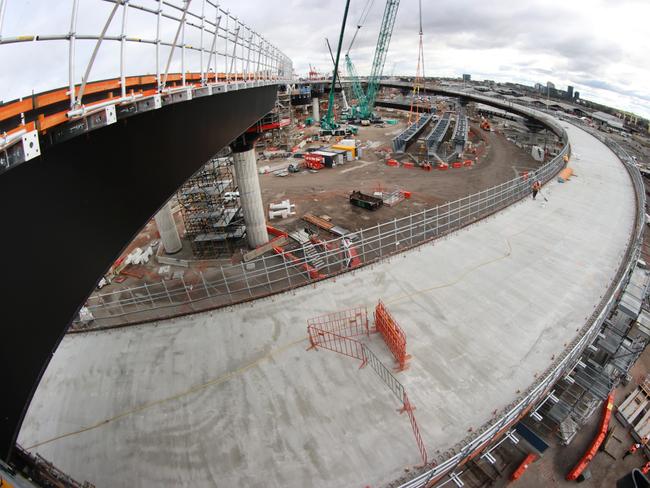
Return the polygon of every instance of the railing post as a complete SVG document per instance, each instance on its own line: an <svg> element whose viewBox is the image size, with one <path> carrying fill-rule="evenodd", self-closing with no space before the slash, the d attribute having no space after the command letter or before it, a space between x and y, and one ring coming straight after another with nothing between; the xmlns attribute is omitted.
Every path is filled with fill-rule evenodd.
<svg viewBox="0 0 650 488"><path fill-rule="evenodd" d="M154 301L147 284L146 282L143 282L143 284L148 296L151 303L151 308L154 309L156 308L155 305Z"/></svg>
<svg viewBox="0 0 650 488"><path fill-rule="evenodd" d="M269 291L272 292L273 290L267 264L266 261L266 256L262 255L262 263L264 267L266 277L268 286L269 287Z"/></svg>
<svg viewBox="0 0 650 488"><path fill-rule="evenodd" d="M189 304L190 303L192 302L191 294L190 296L189 291L185 283L183 276L181 276L181 282L187 296Z"/></svg>
<svg viewBox="0 0 650 488"><path fill-rule="evenodd" d="M383 255L382 241L380 224L377 224L376 228L377 238L378 236L379 254L380 259Z"/></svg>
<svg viewBox="0 0 650 488"><path fill-rule="evenodd" d="M244 276L244 278L249 295L251 297L253 296L252 293L248 279L247 273L243 261L241 264L242 271Z"/></svg>
<svg viewBox="0 0 650 488"><path fill-rule="evenodd" d="M224 266L220 266L220 268L224 283L231 303L233 303L233 299L228 283L223 267Z"/></svg>
<svg viewBox="0 0 650 488"><path fill-rule="evenodd" d="M173 304L173 301L170 294L165 281L164 278L161 282L169 300L170 304Z"/></svg>
<svg viewBox="0 0 650 488"><path fill-rule="evenodd" d="M199 274L201 278L204 288L206 294L206 298L211 296L209 292L205 278L202 271L199 271Z"/></svg>

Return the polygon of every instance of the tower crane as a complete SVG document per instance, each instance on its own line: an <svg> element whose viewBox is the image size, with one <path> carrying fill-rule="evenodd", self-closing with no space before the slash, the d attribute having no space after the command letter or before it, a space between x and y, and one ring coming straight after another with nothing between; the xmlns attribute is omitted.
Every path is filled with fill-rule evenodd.
<svg viewBox="0 0 650 488"><path fill-rule="evenodd" d="M373 112L381 78L395 22L400 0L387 0L382 19L382 21L376 46L370 75L368 79L367 91L364 93L353 63L348 54L346 54L346 65L352 84L354 94L357 99L357 105L352 107L351 114L351 118L360 118L362 122L376 119Z"/></svg>
<svg viewBox="0 0 650 488"><path fill-rule="evenodd" d="M350 4L350 0L347 0L346 3L339 39L336 58L334 62L334 68L332 80L330 87L328 102L328 109L321 121L321 134L328 135L343 135L347 133L354 132L349 128L342 128L334 121L334 97L336 82L338 74L338 68L342 43Z"/></svg>

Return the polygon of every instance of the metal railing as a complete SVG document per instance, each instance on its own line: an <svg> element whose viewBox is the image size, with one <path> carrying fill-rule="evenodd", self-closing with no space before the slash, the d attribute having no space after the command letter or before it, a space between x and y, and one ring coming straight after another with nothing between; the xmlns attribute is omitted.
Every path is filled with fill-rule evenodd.
<svg viewBox="0 0 650 488"><path fill-rule="evenodd" d="M585 348L595 340L605 319L613 309L619 294L626 286L640 253L645 221L645 189L641 174L630 156L617 144L603 137L595 132L594 135L614 151L623 162L631 178L636 194L636 232L631 236L626 254L617 273L596 309L574 340L544 373L540 375L540 379L521 395L519 399L504 409L497 419L487 423L470 436L457 444L440 457L440 462L434 467L425 471L416 477L401 485L400 488L417 488L426 486L440 479L458 466L472 454L486 447L500 434L522 417L544 398L556 381L572 371Z"/></svg>
<svg viewBox="0 0 650 488"><path fill-rule="evenodd" d="M565 144L561 151L548 163L527 175L515 178L493 187L421 212L353 232L345 237L318 243L319 251L307 257L295 257L296 251L288 251L232 266L220 266L210 277L200 271L192 282L183 279L144 284L140 286L104 293L96 292L89 298L84 311L94 318L97 327L166 317L152 312L172 308L180 309L176 314L189 313L238 303L288 290L348 271L352 252L366 265L429 241L446 235L502 209L530 194L531 182L539 178L543 183L550 180L564 165L563 159L569 148L566 134L560 125L550 121ZM313 268L318 260L320 267L316 275L305 270ZM76 320L74 328L83 328L83 324Z"/></svg>
<svg viewBox="0 0 650 488"><path fill-rule="evenodd" d="M122 97L113 98L111 103L130 100L125 80L130 62L132 74L141 74L145 67L154 67L158 93L164 93L170 72L181 72L182 86L186 85L186 72L200 73L199 83L205 85L218 73L224 73L227 80L255 81L260 80L289 80L292 76L292 61L258 32L212 0L94 0L98 9L104 4L110 4L100 32L77 33L80 0L72 0L67 32L61 33L26 34L3 36L3 19L11 15L12 5L19 7L20 1L0 0L0 45L20 43L66 41L68 45L67 63L60 64L62 70L67 68L67 74L48 73L48 79L68 79L70 110L75 113L81 109L87 84L92 77L93 69L97 70L97 55L105 40L117 43L110 55L102 49L102 60L115 59L107 66L102 63L99 79L111 78L119 73ZM88 59L79 60L78 44L90 42L93 48ZM135 27L128 22L130 17L135 17ZM147 54L143 50L143 45L152 47ZM84 73L79 80L76 73Z"/></svg>

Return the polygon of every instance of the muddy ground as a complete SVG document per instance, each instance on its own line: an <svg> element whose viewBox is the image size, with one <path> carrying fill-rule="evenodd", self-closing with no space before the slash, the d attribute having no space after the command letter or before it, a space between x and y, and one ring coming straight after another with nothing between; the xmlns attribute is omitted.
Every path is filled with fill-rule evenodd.
<svg viewBox="0 0 650 488"><path fill-rule="evenodd" d="M486 147L474 166L427 171L417 168L392 167L385 164L383 153L377 149L390 146L391 139L404 128L404 121L396 126L388 126L384 129L373 127L360 127L358 137L362 142L371 141L376 145L376 149L366 149L361 159L333 168L325 168L315 173L305 171L280 177L270 173L259 176L265 206L287 199L296 205L296 215L286 219L274 219L271 224L286 231L301 226L301 217L307 213L329 216L336 225L353 230L408 215L445 202L454 200L509 180L525 171L537 168L541 164L532 159L528 152L512 144L499 131L487 132L470 123L471 137L479 147ZM373 212L349 204L349 195L354 189L371 194L375 191L390 191L397 188L411 192L411 197L392 207L384 206ZM257 165L277 167L292 160L261 160ZM406 152L416 152L418 147L409 147ZM323 143L313 143L306 147L318 147Z"/></svg>

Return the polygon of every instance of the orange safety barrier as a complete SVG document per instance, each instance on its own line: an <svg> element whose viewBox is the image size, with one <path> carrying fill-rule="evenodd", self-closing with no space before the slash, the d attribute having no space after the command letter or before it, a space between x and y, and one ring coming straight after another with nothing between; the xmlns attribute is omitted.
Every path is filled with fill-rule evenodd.
<svg viewBox="0 0 650 488"><path fill-rule="evenodd" d="M522 462L512 474L509 479L512 481L518 480L524 473L532 463L538 459L538 455L534 453L531 453L526 456Z"/></svg>
<svg viewBox="0 0 650 488"><path fill-rule="evenodd" d="M393 159L388 159L386 163L388 166L397 167L399 166L399 162L398 161Z"/></svg>
<svg viewBox="0 0 650 488"><path fill-rule="evenodd" d="M606 400L602 419L601 420L597 436L595 437L587 451L572 470L568 474L565 479L569 481L576 480L587 467L599 449L606 436L614 404L614 394L613 392L609 394Z"/></svg>
<svg viewBox="0 0 650 488"><path fill-rule="evenodd" d="M385 342L398 364L398 371L402 371L408 368L407 361L410 357L406 352L406 337L403 331L380 300L375 309L374 316L376 329L382 336Z"/></svg>
<svg viewBox="0 0 650 488"><path fill-rule="evenodd" d="M402 407L398 410L400 414L406 412L409 418L419 452L422 458L422 466L427 465L427 451L414 415L415 408L411 403L403 387L392 375L374 353L363 344L350 336L369 334L367 312L366 308L356 308L337 312L314 318L308 320L308 336L310 344L308 350L320 347L361 361L360 369L369 364L374 371L383 379L393 392L402 402Z"/></svg>
<svg viewBox="0 0 650 488"><path fill-rule="evenodd" d="M296 266L303 268L308 274L311 279L320 279L326 277L315 268L306 262L300 259L290 252L285 250L281 247L273 247L274 253L281 255L284 259L292 262Z"/></svg>
<svg viewBox="0 0 650 488"><path fill-rule="evenodd" d="M449 167L450 166L446 163L440 163L437 167L438 170L447 170Z"/></svg>
<svg viewBox="0 0 650 488"><path fill-rule="evenodd" d="M308 327L312 327L326 331L331 332L347 337L353 337L361 335L370 336L369 323L367 311L366 307L355 307L357 308L347 309L308 319L307 323Z"/></svg>
<svg viewBox="0 0 650 488"><path fill-rule="evenodd" d="M404 162L402 165L403 168L409 169L413 169L415 165L411 162Z"/></svg>
<svg viewBox="0 0 650 488"><path fill-rule="evenodd" d="M560 182L564 182L570 179L570 178L573 174L573 169L569 167L567 167L561 171L558 175L558 181Z"/></svg>
<svg viewBox="0 0 650 488"><path fill-rule="evenodd" d="M461 168L463 164L462 162L453 162L452 164L452 168Z"/></svg>
<svg viewBox="0 0 650 488"><path fill-rule="evenodd" d="M271 226L267 224L266 226L267 230L268 233L277 237L288 237L287 233L281 230Z"/></svg>
<svg viewBox="0 0 650 488"><path fill-rule="evenodd" d="M415 408L410 402L405 391L403 397L403 406L401 410L400 408L400 413L406 412L409 418L416 441L419 450L422 458L423 463L420 467L426 466L428 457L426 449L413 412Z"/></svg>
<svg viewBox="0 0 650 488"><path fill-rule="evenodd" d="M315 349L320 347L357 359L361 360L361 364L360 368L364 367L367 363L367 358L365 353L365 349L362 343L354 339L337 334L329 331L323 330L313 326L308 326L308 333L310 344L309 349Z"/></svg>
<svg viewBox="0 0 650 488"><path fill-rule="evenodd" d="M473 161L470 159L463 161L463 165L467 167L471 167L473 165Z"/></svg>

